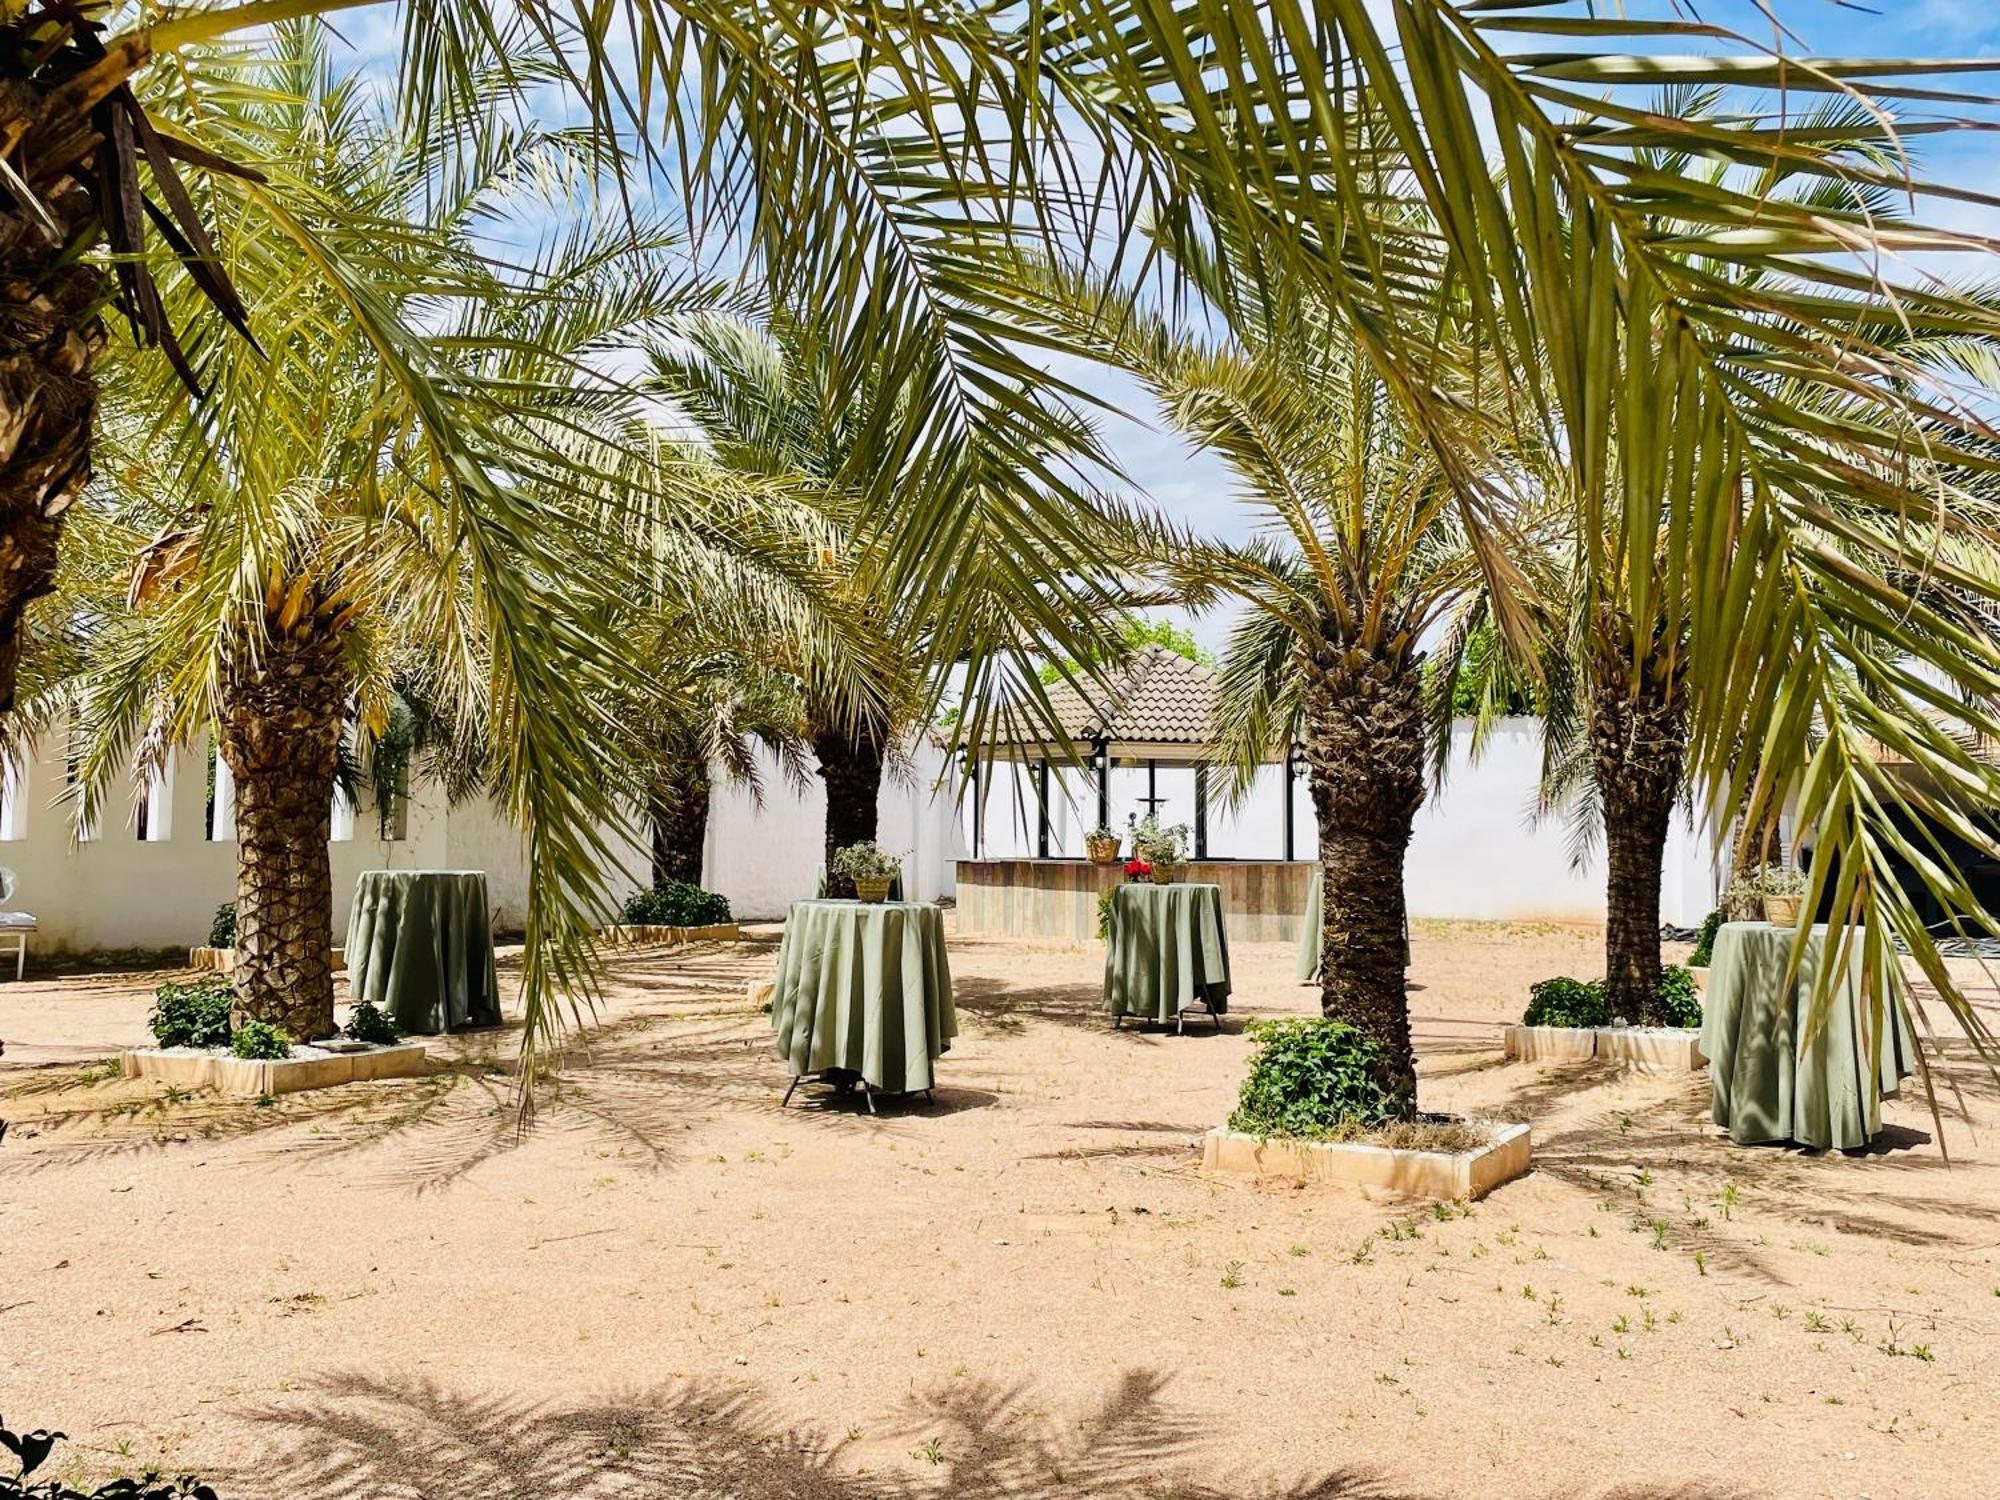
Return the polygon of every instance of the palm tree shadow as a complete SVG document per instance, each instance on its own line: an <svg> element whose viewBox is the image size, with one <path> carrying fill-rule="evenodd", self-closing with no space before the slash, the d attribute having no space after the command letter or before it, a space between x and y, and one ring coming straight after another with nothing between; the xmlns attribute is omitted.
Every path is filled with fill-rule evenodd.
<svg viewBox="0 0 2000 1500"><path fill-rule="evenodd" d="M1185 1472L1215 1417L1165 1400L1168 1376L1137 1367L1125 1372L1096 1410L1059 1422L1033 1402L1028 1387L965 1378L907 1399L888 1434L907 1448L912 1464L901 1472L862 1467L853 1440L787 1421L748 1383L695 1381L566 1406L457 1392L426 1382L401 1382L351 1374L329 1378L300 1398L244 1411L272 1440L256 1468L210 1476L238 1496L269 1495L295 1500L499 1500L559 1495L575 1500L895 1500L1031 1500L1423 1500L1422 1495L1359 1466L1343 1466L1288 1482L1215 1486ZM1733 1492L1686 1486L1613 1490L1615 1500L1734 1500Z"/></svg>

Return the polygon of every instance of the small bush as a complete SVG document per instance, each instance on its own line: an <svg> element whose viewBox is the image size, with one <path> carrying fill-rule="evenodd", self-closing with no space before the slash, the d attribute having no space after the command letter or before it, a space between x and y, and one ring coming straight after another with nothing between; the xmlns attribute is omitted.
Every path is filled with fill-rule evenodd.
<svg viewBox="0 0 2000 1500"><path fill-rule="evenodd" d="M1711 964L1715 937L1725 918L1725 914L1719 907L1706 917L1699 930L1695 946L1688 960L1689 965L1705 967Z"/></svg>
<svg viewBox="0 0 2000 1500"><path fill-rule="evenodd" d="M657 883L649 889L636 892L625 902L621 915L624 924L639 926L702 926L726 923L732 919L728 899L691 883L671 880Z"/></svg>
<svg viewBox="0 0 2000 1500"><path fill-rule="evenodd" d="M1531 999L1523 1018L1526 1025L1539 1026L1586 1028L1606 1026L1610 1019L1602 981L1583 981L1560 975L1531 986Z"/></svg>
<svg viewBox="0 0 2000 1500"><path fill-rule="evenodd" d="M1380 1046L1347 1022L1320 1018L1251 1023L1246 1030L1258 1046L1229 1124L1232 1129L1267 1137L1339 1138L1402 1118L1406 1111L1379 1082L1386 1060Z"/></svg>
<svg viewBox="0 0 2000 1500"><path fill-rule="evenodd" d="M251 1019L237 1029L229 1044L233 1057L251 1060L280 1060L291 1056L292 1041L289 1035L272 1023Z"/></svg>
<svg viewBox="0 0 2000 1500"><path fill-rule="evenodd" d="M208 946L219 949L232 949L235 945L237 930L237 909L235 901L228 901L219 905L215 912L211 927Z"/></svg>
<svg viewBox="0 0 2000 1500"><path fill-rule="evenodd" d="M390 1045L400 1040L400 1034L391 1019L370 1001L363 1000L354 1006L344 1033L350 1040L379 1045Z"/></svg>
<svg viewBox="0 0 2000 1500"><path fill-rule="evenodd" d="M156 989L156 1002L150 1018L151 1030L159 1046L218 1047L229 1043L231 1035L229 1015L235 996L230 982L222 976L212 975L190 982L167 982Z"/></svg>
<svg viewBox="0 0 2000 1500"><path fill-rule="evenodd" d="M1659 995L1666 1025L1679 1027L1700 1027L1702 1020L1701 1004L1694 977L1688 968L1676 964L1664 967Z"/></svg>
<svg viewBox="0 0 2000 1500"><path fill-rule="evenodd" d="M55 1479L30 1482L30 1477L43 1465L56 1443L65 1437L64 1433L39 1430L16 1434L0 1423L0 1447L13 1454L19 1465L16 1475L0 1475L0 1500L217 1500L213 1489L187 1475L173 1481L163 1480L157 1471L148 1471L137 1478L121 1478L87 1492Z"/></svg>

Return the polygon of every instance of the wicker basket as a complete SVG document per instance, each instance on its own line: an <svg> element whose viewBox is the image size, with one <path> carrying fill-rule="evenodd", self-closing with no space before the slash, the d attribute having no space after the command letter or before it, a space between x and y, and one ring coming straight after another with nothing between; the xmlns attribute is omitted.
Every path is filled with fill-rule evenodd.
<svg viewBox="0 0 2000 1500"><path fill-rule="evenodd" d="M886 902L893 882L893 877L877 877L875 878L856 878L854 882L858 899L865 904L880 904Z"/></svg>
<svg viewBox="0 0 2000 1500"><path fill-rule="evenodd" d="M1152 867L1149 877L1151 883L1158 885L1166 885L1174 883L1180 878L1181 866L1155 863Z"/></svg>
<svg viewBox="0 0 2000 1500"><path fill-rule="evenodd" d="M1775 895L1767 894L1762 897L1762 906L1766 922L1774 926L1790 928L1797 925L1802 899L1796 895Z"/></svg>
<svg viewBox="0 0 2000 1500"><path fill-rule="evenodd" d="M1116 835L1105 837L1091 837L1086 840L1087 855L1091 863L1098 865L1112 865L1118 863L1120 858L1120 838Z"/></svg>

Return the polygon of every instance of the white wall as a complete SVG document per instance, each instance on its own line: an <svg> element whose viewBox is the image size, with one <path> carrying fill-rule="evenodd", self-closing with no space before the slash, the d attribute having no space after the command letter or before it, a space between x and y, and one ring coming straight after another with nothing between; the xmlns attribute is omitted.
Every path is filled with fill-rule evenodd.
<svg viewBox="0 0 2000 1500"><path fill-rule="evenodd" d="M782 918L791 902L814 896L823 855L825 801L823 783L814 775L801 790L789 785L773 761L760 753L762 808L747 788L719 783L713 790L702 885L727 897L739 919ZM880 798L877 840L885 849L905 855L905 895L912 900L932 901L955 891L955 861L965 853L944 753L925 740L913 749L909 771L885 775ZM1022 789L1032 811L1032 786L1024 776ZM1032 853L1032 832L1023 853Z"/></svg>
<svg viewBox="0 0 2000 1500"><path fill-rule="evenodd" d="M1415 917L1506 920L1603 918L1605 873L1601 849L1583 869L1571 866L1567 825L1559 818L1538 823L1533 816L1541 766L1539 721L1519 718L1502 721L1489 732L1477 760L1471 755L1472 721L1456 723L1445 789L1428 798L1417 819L1405 868L1410 913ZM1275 860L1283 857L1283 766L1263 767L1247 799L1231 811L1222 808L1218 782L1207 819L1210 857ZM1676 818L1663 867L1662 920L1683 926L1696 926L1716 902L1711 844L1687 819ZM1000 763L991 768L980 854L992 858L1033 857L1036 842L1033 768ZM1113 765L1109 779L1112 826L1122 829L1130 813L1143 814L1147 782L1144 766ZM1194 822L1193 771L1161 766L1156 776L1166 823ZM1315 821L1304 768L1292 786L1296 856L1311 860L1316 854ZM1056 793L1052 799L1050 854L1075 856L1077 817ZM1096 820L1093 786L1087 799L1078 799L1082 828ZM970 802L962 814L962 837L971 838Z"/></svg>

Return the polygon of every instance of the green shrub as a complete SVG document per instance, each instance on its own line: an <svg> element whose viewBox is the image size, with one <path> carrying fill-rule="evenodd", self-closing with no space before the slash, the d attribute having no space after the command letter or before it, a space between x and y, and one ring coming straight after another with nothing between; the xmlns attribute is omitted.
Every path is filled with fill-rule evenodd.
<svg viewBox="0 0 2000 1500"><path fill-rule="evenodd" d="M1680 1027L1699 1027L1703 1021L1698 991L1692 973L1685 966L1669 965L1663 969L1659 997L1666 1025Z"/></svg>
<svg viewBox="0 0 2000 1500"><path fill-rule="evenodd" d="M156 989L156 1002L150 1018L151 1030L159 1046L217 1047L229 1043L231 1036L229 1013L235 997L229 980L216 974L188 982L167 982Z"/></svg>
<svg viewBox="0 0 2000 1500"><path fill-rule="evenodd" d="M701 926L728 923L732 918L727 898L686 881L661 881L649 889L636 892L625 902L621 914L624 924L639 926Z"/></svg>
<svg viewBox="0 0 2000 1500"><path fill-rule="evenodd" d="M1699 930L1696 944L1688 960L1689 965L1705 967L1712 963L1713 947L1716 935L1725 918L1724 912L1718 908L1706 917Z"/></svg>
<svg viewBox="0 0 2000 1500"><path fill-rule="evenodd" d="M348 1024L343 1028L345 1036L356 1041L380 1045L390 1045L400 1040L400 1034L391 1019L370 1001L363 1000L354 1006Z"/></svg>
<svg viewBox="0 0 2000 1500"><path fill-rule="evenodd" d="M122 1477L87 1491L59 1479L34 1480L30 1478L46 1462L56 1443L65 1437L64 1433L39 1430L17 1433L0 1424L0 1446L13 1455L18 1471L11 1475L0 1475L0 1500L217 1500L213 1489L189 1475L170 1482L151 1469L137 1477Z"/></svg>
<svg viewBox="0 0 2000 1500"><path fill-rule="evenodd" d="M1229 1124L1231 1128L1259 1136L1338 1137L1404 1117L1404 1110L1379 1081L1387 1061L1380 1046L1347 1022L1322 1018L1252 1022L1246 1030L1258 1046Z"/></svg>
<svg viewBox="0 0 2000 1500"><path fill-rule="evenodd" d="M235 901L227 901L218 905L212 922L208 946L219 949L232 949L235 945L237 929L237 910Z"/></svg>
<svg viewBox="0 0 2000 1500"><path fill-rule="evenodd" d="M280 1060L291 1056L292 1041L289 1035L272 1023L252 1019L236 1029L230 1043L230 1051L234 1057L251 1060Z"/></svg>
<svg viewBox="0 0 2000 1500"><path fill-rule="evenodd" d="M1602 981L1581 981L1564 975L1539 982L1531 987L1531 999L1523 1018L1525 1025L1580 1028L1599 1027L1608 1024L1609 1013Z"/></svg>

